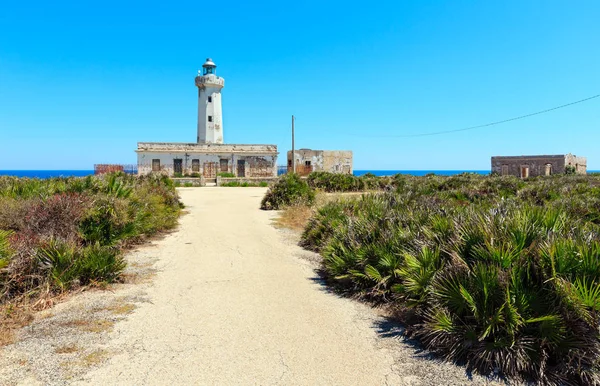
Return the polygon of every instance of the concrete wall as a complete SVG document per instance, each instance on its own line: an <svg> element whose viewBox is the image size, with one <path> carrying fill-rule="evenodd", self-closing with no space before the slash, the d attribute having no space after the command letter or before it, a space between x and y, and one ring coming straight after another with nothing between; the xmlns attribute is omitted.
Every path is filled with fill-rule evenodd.
<svg viewBox="0 0 600 386"><path fill-rule="evenodd" d="M336 173L352 174L353 170L353 156L352 151L323 151L323 170Z"/></svg>
<svg viewBox="0 0 600 386"><path fill-rule="evenodd" d="M528 168L529 172L529 177L544 176L547 170L552 174L565 174L565 167L570 163L577 168L577 174L586 174L585 157L576 157L569 154L567 155L550 155L528 156L497 156L491 158L491 171L503 175L510 175L522 177L523 168Z"/></svg>
<svg viewBox="0 0 600 386"><path fill-rule="evenodd" d="M173 181L180 185L180 186L184 186L187 182L187 184L192 184L192 186L204 187L206 184L205 178L202 176L199 178L173 178Z"/></svg>
<svg viewBox="0 0 600 386"><path fill-rule="evenodd" d="M353 156L352 151L334 151L322 150L300 149L295 151L296 165L301 169L305 166L307 161L309 161L313 171L323 171L335 173L341 173L352 174L353 170ZM287 155L288 167L291 165L292 156L292 152L288 151Z"/></svg>
<svg viewBox="0 0 600 386"><path fill-rule="evenodd" d="M242 161L244 169L244 176L249 177L277 177L277 154L266 154L226 153L182 152L170 151L172 152L159 152L138 150L138 174L141 175L153 172L152 167L153 160L160 160L160 172L172 176L174 173L175 158L181 160L183 174L199 173L207 178L216 178L216 174L223 172L228 172L237 175L242 172L237 161ZM221 170L221 160L227 160L227 170ZM197 171L193 170L193 160L198 160L199 168Z"/></svg>
<svg viewBox="0 0 600 386"><path fill-rule="evenodd" d="M224 86L224 79L213 74L208 74L196 77L195 82L199 90L198 97L198 119L197 128L198 130L197 143L210 143L223 144L223 129L222 106L221 90ZM207 121L209 116L212 117L212 122ZM207 102L209 97L211 97L211 102Z"/></svg>

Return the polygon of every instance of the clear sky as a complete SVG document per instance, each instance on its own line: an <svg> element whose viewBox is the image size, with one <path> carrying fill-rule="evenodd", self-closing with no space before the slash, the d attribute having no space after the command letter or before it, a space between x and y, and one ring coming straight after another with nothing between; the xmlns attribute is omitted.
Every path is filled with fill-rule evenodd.
<svg viewBox="0 0 600 386"><path fill-rule="evenodd" d="M91 169L94 163L135 163L137 141L195 142L198 97L193 77L208 56L218 64L217 74L225 78L223 93L224 135L227 143L276 143L280 149L280 165L291 147L290 116L296 114L296 147L354 150L355 169L490 169L490 156L570 152L588 157L588 169L600 169L600 98L542 115L487 128L436 136L404 138L398 136L464 128L519 116L600 94L600 0L392 1L182 1L5 1L0 4L0 169Z"/></svg>

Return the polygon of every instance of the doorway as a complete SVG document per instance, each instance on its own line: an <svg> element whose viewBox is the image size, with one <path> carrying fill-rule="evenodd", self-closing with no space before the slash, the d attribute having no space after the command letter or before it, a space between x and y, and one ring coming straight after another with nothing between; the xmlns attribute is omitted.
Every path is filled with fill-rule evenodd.
<svg viewBox="0 0 600 386"><path fill-rule="evenodd" d="M529 178L529 166L521 166L521 178Z"/></svg>
<svg viewBox="0 0 600 386"><path fill-rule="evenodd" d="M215 162L204 162L203 167L203 173L204 177L208 179L209 178L213 179L216 178L217 168L217 163Z"/></svg>
<svg viewBox="0 0 600 386"><path fill-rule="evenodd" d="M237 163L237 177L245 177L245 161L243 160L238 160Z"/></svg>
<svg viewBox="0 0 600 386"><path fill-rule="evenodd" d="M177 173L182 174L183 172L182 163L182 159L174 159L174 173Z"/></svg>

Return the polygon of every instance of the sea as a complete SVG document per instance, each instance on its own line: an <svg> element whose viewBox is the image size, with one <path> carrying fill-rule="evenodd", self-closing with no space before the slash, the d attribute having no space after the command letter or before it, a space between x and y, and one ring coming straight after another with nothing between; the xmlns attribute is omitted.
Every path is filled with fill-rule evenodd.
<svg viewBox="0 0 600 386"><path fill-rule="evenodd" d="M41 179L57 177L82 177L95 174L93 170L0 170L0 175L34 178L41 178ZM416 176L422 176L432 174L443 176L449 176L467 172L485 175L489 174L490 170L354 170L354 176L361 176L368 173L378 176L389 176L397 174L404 174Z"/></svg>

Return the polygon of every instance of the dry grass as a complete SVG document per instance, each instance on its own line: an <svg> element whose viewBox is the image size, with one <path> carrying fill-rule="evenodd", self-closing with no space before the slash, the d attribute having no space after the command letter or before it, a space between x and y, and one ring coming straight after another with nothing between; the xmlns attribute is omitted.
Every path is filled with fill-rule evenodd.
<svg viewBox="0 0 600 386"><path fill-rule="evenodd" d="M297 205L288 207L282 211L279 217L274 220L274 225L279 228L286 228L301 232L304 228L308 222L313 213L313 209L311 207L304 205Z"/></svg>
<svg viewBox="0 0 600 386"><path fill-rule="evenodd" d="M69 378L69 373L73 371L73 366L86 367L91 367L99 364L110 358L110 354L107 350L99 349L85 355L77 360L70 360L61 362L60 366L66 373L67 378Z"/></svg>
<svg viewBox="0 0 600 386"><path fill-rule="evenodd" d="M107 359L108 359L109 355L108 351L100 349L99 349L85 356L80 360L78 364L85 367L89 367L100 364L101 363Z"/></svg>
<svg viewBox="0 0 600 386"><path fill-rule="evenodd" d="M69 344L62 346L55 349L55 353L60 354L68 354L76 352L77 352L81 349L75 344Z"/></svg>
<svg viewBox="0 0 600 386"><path fill-rule="evenodd" d="M33 314L28 307L20 306L11 303L3 305L0 309L0 347L14 343L16 340L16 330L20 328L28 325L32 322L34 318Z"/></svg>
<svg viewBox="0 0 600 386"><path fill-rule="evenodd" d="M124 303L126 304L122 304L118 305L116 304L108 308L109 311L116 315L123 315L131 313L136 307L134 304L130 303Z"/></svg>
<svg viewBox="0 0 600 386"><path fill-rule="evenodd" d="M111 331L113 329L115 322L110 320L104 319L97 319L93 320L87 319L75 319L61 324L66 327L76 328L83 331L96 333L107 332Z"/></svg>
<svg viewBox="0 0 600 386"><path fill-rule="evenodd" d="M352 192L334 193L318 192L313 206L301 205L288 206L280 212L280 216L274 220L274 226L278 228L287 228L298 232L302 232L306 226L310 218L315 212L319 208L328 203L334 201L343 200L351 198L356 198L367 193L365 192Z"/></svg>

